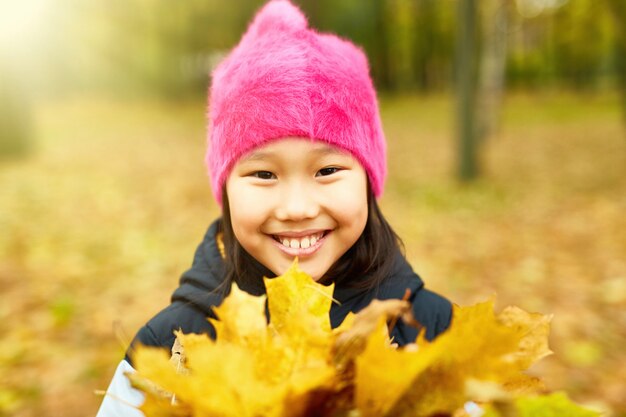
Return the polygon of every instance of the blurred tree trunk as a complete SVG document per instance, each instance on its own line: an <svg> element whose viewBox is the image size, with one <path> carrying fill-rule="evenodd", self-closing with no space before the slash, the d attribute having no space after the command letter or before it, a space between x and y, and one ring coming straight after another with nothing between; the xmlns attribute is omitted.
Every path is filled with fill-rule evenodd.
<svg viewBox="0 0 626 417"><path fill-rule="evenodd" d="M413 39L413 35L418 25L416 21L414 0L386 0L386 28L387 40L386 44L387 56L391 57L388 63L389 71L388 75L391 89L395 91L406 91L415 88L416 72L414 66L414 57L415 51ZM423 33L425 29L421 24L418 29Z"/></svg>
<svg viewBox="0 0 626 417"><path fill-rule="evenodd" d="M436 28L438 23L437 18L436 8L441 6L436 4L436 0L417 0L413 2L413 13L416 23L415 25L413 45L413 55L416 83L419 90L423 92L428 92L432 90L434 85L432 70L434 53L436 49L441 47L441 37L437 36Z"/></svg>
<svg viewBox="0 0 626 417"><path fill-rule="evenodd" d="M607 0L610 9L615 22L616 38L616 65L618 73L618 81L621 92L622 99L623 119L626 124L626 2L623 0Z"/></svg>
<svg viewBox="0 0 626 417"><path fill-rule="evenodd" d="M475 115L476 78L475 74L476 64L476 27L477 13L476 0L458 0L457 18L458 16L456 46L456 72L458 141L458 174L461 180L465 181L473 179L479 175L478 158L478 145L476 136Z"/></svg>
<svg viewBox="0 0 626 417"><path fill-rule="evenodd" d="M510 0L481 0L482 11L482 47L478 83L477 139L481 142L493 135L498 127L501 114L501 107L503 96L508 41L507 37L509 16L508 4Z"/></svg>
<svg viewBox="0 0 626 417"><path fill-rule="evenodd" d="M375 78L378 80L378 87L382 89L389 90L392 85L389 73L388 33L387 22L388 17L386 7L386 1L382 0L373 0L374 8L375 28L376 34L373 38L373 58L372 67Z"/></svg>

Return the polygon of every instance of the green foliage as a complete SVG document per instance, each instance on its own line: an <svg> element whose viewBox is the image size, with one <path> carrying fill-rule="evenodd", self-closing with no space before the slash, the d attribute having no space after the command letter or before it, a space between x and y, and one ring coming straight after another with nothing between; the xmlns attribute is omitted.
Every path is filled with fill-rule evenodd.
<svg viewBox="0 0 626 417"><path fill-rule="evenodd" d="M490 408L484 415L484 417L505 417L509 415L514 415L518 417L596 417L600 414L584 408L572 402L564 392L558 392L546 396L526 397L519 398L513 402L512 407L507 407L502 405ZM511 408L516 411L511 413ZM509 412L504 412L502 410L506 410Z"/></svg>
<svg viewBox="0 0 626 417"><path fill-rule="evenodd" d="M28 64L35 77L52 89L92 88L123 93L149 93L170 98L205 94L210 71L223 54L236 44L263 0L190 0L179 2L163 0L113 0L108 2L70 0L49 16L44 38L39 49L30 52L36 59ZM403 90L438 91L451 89L453 54L457 28L456 2L432 0L292 0L302 7L315 28L336 33L361 45L369 56L373 76L378 87L384 90ZM516 86L569 86L591 88L613 85L622 67L623 21L618 1L571 0L555 3L559 7L545 8L535 15L521 14L520 6L528 1L504 2L501 7L507 4L509 21L506 29L493 32L508 39L508 82ZM496 24L491 13L483 11L480 31L489 31ZM46 67L45 73L33 69Z"/></svg>

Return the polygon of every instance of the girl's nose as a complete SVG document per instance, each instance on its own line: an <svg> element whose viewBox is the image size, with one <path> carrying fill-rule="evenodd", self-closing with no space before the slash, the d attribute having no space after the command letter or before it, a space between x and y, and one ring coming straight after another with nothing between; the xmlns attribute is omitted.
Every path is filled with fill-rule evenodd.
<svg viewBox="0 0 626 417"><path fill-rule="evenodd" d="M280 199L277 203L275 214L277 219L283 221L299 221L305 219L318 217L319 212L319 203L315 197L314 192L304 185L296 183L284 188Z"/></svg>

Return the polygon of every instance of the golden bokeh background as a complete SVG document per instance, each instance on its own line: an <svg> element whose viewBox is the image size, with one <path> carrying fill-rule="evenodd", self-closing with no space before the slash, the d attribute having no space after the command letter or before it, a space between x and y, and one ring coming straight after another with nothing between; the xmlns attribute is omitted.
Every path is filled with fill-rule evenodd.
<svg viewBox="0 0 626 417"><path fill-rule="evenodd" d="M206 139L206 93L210 70L235 43L260 1L233 2L136 0L123 2L29 0L0 2L0 335L0 416L94 416L101 400L93 390L105 389L134 332L165 305L219 207L213 202L203 161ZM457 1L399 0L377 1L359 8L360 1L299 2L316 26L354 38L368 51L379 92L383 122L389 149L389 177L381 203L383 211L404 241L409 260L428 286L459 304L471 304L497 295L499 309L511 304L553 316L551 344L555 354L531 370L555 390L565 389L579 403L604 411L606 416L626 416L626 134L622 83L624 22L619 0L502 1L508 15L506 70L496 127L479 145L480 176L471 182L457 179L456 98L452 77ZM388 43L378 47L375 26L383 24ZM433 27L426 27L427 11L437 18ZM482 28L490 25L481 2Z"/></svg>

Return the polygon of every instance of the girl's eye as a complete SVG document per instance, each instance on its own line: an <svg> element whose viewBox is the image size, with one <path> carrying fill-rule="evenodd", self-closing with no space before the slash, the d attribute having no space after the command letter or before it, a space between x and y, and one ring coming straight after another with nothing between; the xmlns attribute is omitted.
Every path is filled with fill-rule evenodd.
<svg viewBox="0 0 626 417"><path fill-rule="evenodd" d="M331 175L341 170L337 167L327 167L319 170L316 176L326 176Z"/></svg>
<svg viewBox="0 0 626 417"><path fill-rule="evenodd" d="M256 178L267 180L275 179L276 178L274 174L272 172L268 171L257 171L250 174L250 175Z"/></svg>

